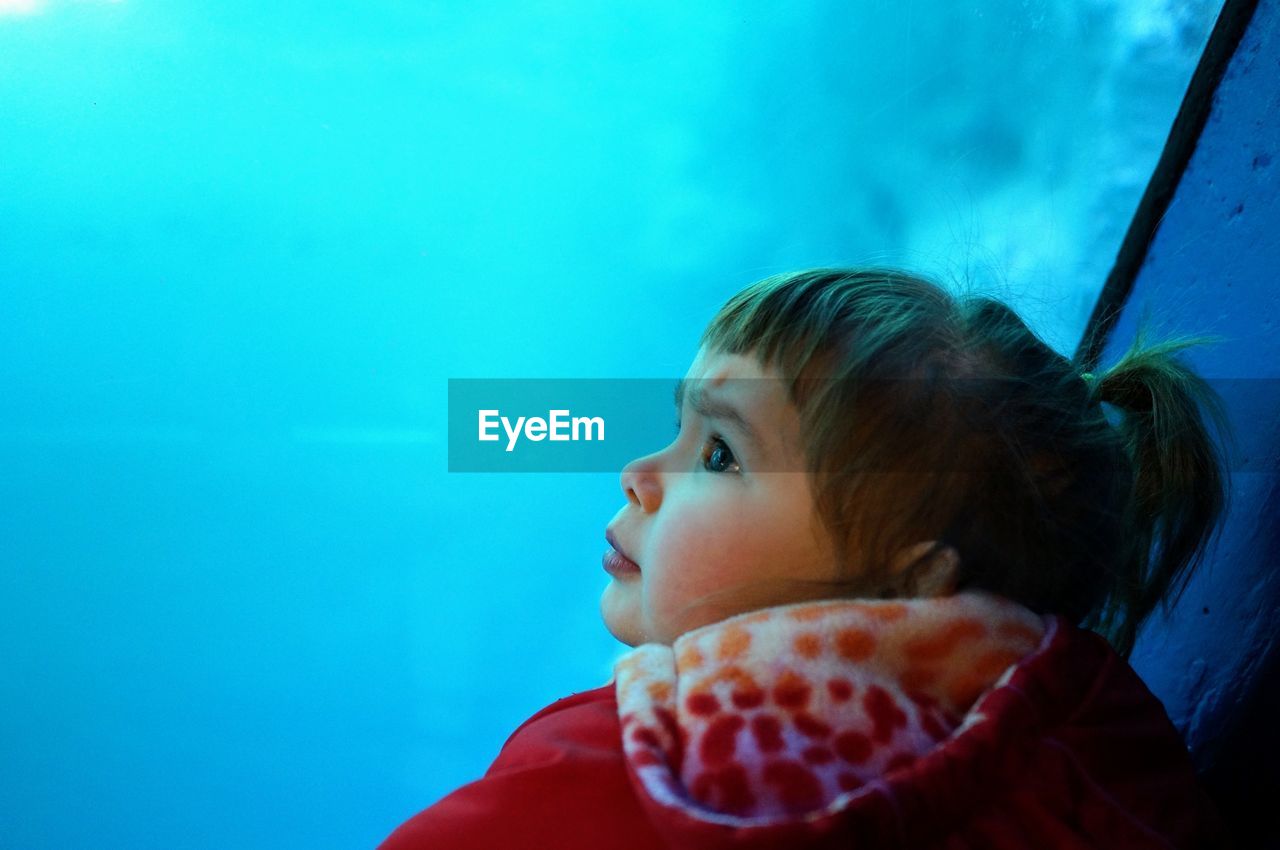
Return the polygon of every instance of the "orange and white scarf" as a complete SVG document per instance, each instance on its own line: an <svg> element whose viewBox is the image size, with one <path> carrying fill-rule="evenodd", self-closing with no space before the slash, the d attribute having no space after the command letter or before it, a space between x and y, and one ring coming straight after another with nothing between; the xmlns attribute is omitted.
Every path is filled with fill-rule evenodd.
<svg viewBox="0 0 1280 850"><path fill-rule="evenodd" d="M780 606L740 615L681 635L672 646L644 644L624 655L614 667L625 757L647 793L660 804L681 809L701 820L751 826L818 815L841 808L888 773L905 767L939 745L975 716L965 717L978 698L1042 643L1048 620L1007 599L975 590L947 597L904 600L837 600Z"/></svg>

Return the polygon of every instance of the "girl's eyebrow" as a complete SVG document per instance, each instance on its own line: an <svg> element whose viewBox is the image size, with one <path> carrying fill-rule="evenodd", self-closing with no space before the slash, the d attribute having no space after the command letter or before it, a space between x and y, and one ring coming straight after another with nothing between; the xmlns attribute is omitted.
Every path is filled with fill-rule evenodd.
<svg viewBox="0 0 1280 850"><path fill-rule="evenodd" d="M695 386L688 393L691 407L696 413L705 418L714 418L732 423L747 439L757 451L763 452L763 444L758 432L738 409L725 400L709 399L705 393ZM682 409L686 391L686 379L680 378L675 385L674 402L678 413Z"/></svg>

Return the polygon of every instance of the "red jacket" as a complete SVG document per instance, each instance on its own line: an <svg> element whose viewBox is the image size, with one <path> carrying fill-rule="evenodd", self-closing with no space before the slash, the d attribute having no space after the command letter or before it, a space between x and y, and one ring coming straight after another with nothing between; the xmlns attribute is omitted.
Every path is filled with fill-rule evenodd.
<svg viewBox="0 0 1280 850"><path fill-rule="evenodd" d="M1216 813L1198 785L1185 746L1163 708L1131 668L1099 636L1052 617L1054 624L1039 651L1027 657L974 707L987 721L963 727L916 762L885 775L876 792L859 796L841 810L785 823L746 828L701 820L660 804L646 794L623 750L615 691L612 685L569 696L539 711L513 733L484 777L453 792L398 827L379 850L530 848L637 850L664 848L805 848L894 847L999 850L1003 848L1161 848L1222 847L1226 843Z"/></svg>

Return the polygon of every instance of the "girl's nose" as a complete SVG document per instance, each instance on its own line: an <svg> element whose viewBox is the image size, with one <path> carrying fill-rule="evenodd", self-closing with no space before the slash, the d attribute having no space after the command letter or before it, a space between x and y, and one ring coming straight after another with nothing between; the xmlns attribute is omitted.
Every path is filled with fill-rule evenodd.
<svg viewBox="0 0 1280 850"><path fill-rule="evenodd" d="M658 461L658 454L654 453L634 460L625 466L621 474L621 486L629 502L648 513L656 512L661 502L661 494L660 467Z"/></svg>

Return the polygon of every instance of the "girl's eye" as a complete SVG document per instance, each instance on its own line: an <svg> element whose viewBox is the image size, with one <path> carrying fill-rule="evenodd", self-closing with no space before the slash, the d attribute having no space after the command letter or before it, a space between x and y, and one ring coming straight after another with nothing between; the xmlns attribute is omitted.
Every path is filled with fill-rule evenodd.
<svg viewBox="0 0 1280 850"><path fill-rule="evenodd" d="M703 448L700 459L703 468L713 472L740 472L740 466L728 444L719 436L713 435ZM681 418L677 416L674 424L676 437L680 435L681 425Z"/></svg>
<svg viewBox="0 0 1280 850"><path fill-rule="evenodd" d="M702 452L702 463L705 470L713 472L735 472L740 471L740 467L729 446L719 436L713 436L705 445Z"/></svg>

